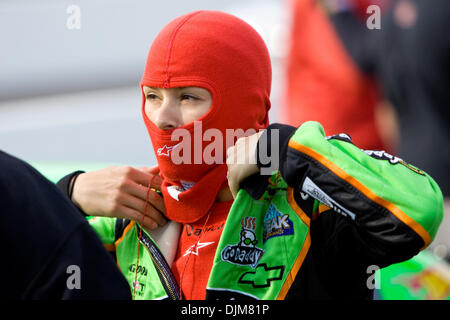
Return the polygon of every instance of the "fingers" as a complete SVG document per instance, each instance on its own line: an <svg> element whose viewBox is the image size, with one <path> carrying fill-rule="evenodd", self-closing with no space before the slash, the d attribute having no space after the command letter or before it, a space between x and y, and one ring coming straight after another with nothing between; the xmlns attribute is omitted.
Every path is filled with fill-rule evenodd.
<svg viewBox="0 0 450 320"><path fill-rule="evenodd" d="M148 190L149 186L160 191L162 181L161 177L150 172L158 172L158 167L142 167L138 169L127 166L116 168L120 171L119 178L119 182L117 190L114 197L116 205L116 210L121 210L122 213L118 212L115 214L125 214L125 212L134 216L127 217L132 219L142 218L138 222L144 221L146 226L152 228L165 225L167 221L164 217L165 207L163 199L159 194L152 190ZM127 208L132 210L127 210ZM146 206L147 199L148 201Z"/></svg>
<svg viewBox="0 0 450 320"><path fill-rule="evenodd" d="M145 166L135 168L137 169L154 175L159 175L160 172L158 164L154 166L147 167Z"/></svg>
<svg viewBox="0 0 450 320"><path fill-rule="evenodd" d="M120 199L118 199L122 206L131 209L135 211L134 215L128 218L135 218L136 212L139 213L139 217L143 218L147 218L153 221L158 225L155 226L161 226L165 225L167 221L161 213L161 212L156 209L150 202L146 206L146 202L140 199L133 196L127 194L123 194ZM140 219L136 221L141 222Z"/></svg>
<svg viewBox="0 0 450 320"><path fill-rule="evenodd" d="M236 184L235 179L233 179L229 176L227 176L228 180L228 184L231 192L234 199L236 198L238 189L238 185Z"/></svg>
<svg viewBox="0 0 450 320"><path fill-rule="evenodd" d="M249 176L260 171L256 164L256 158L255 156L257 143L262 131L251 136L239 138L234 146L227 149L227 158L226 162L228 167L227 179L230 190L234 198L236 198L240 183Z"/></svg>
<svg viewBox="0 0 450 320"><path fill-rule="evenodd" d="M148 187L150 182L150 187L155 189L160 190L162 182L162 178L158 175L146 170L147 167L142 167L138 169L126 166L119 169L123 171L123 176L127 179L131 180L138 184ZM150 167L151 171L155 172L160 170L154 167Z"/></svg>
<svg viewBox="0 0 450 320"><path fill-rule="evenodd" d="M226 162L228 167L227 176L228 183L229 187L234 199L236 198L237 193L239 185L238 184L236 174L236 166L238 162L237 159L238 156L237 149L236 145L231 147L227 149L227 153Z"/></svg>
<svg viewBox="0 0 450 320"><path fill-rule="evenodd" d="M139 222L150 228L165 225L166 221L164 217L165 208L163 198L153 190L149 190L148 184L155 189L160 189L162 180L157 174L159 168L155 167L140 170L127 166L109 167L80 175L74 186L74 191L72 195L72 201L82 210L89 215L125 218L134 220Z"/></svg>
<svg viewBox="0 0 450 320"><path fill-rule="evenodd" d="M233 196L233 198L236 198L237 192L239 187L239 183L237 175L238 174L236 169L237 167L236 162L237 164L237 148L234 146L227 149L227 164L228 168L227 175L228 184L231 192Z"/></svg>
<svg viewBox="0 0 450 320"><path fill-rule="evenodd" d="M165 206L163 198L157 193L155 191L151 190L149 192L148 188L141 185L139 185L133 182L130 182L129 184L124 187L124 191L129 194L140 199L141 200L145 202L147 199L147 191L148 193L148 200L152 206L153 205L159 212L165 213Z"/></svg>
<svg viewBox="0 0 450 320"><path fill-rule="evenodd" d="M160 172L159 167L160 166L156 165L154 166L149 168L149 172L155 175L159 175Z"/></svg>
<svg viewBox="0 0 450 320"><path fill-rule="evenodd" d="M160 173L159 172L159 166L157 165L153 165L155 166L143 166L137 167L138 170L145 171L149 173L156 174Z"/></svg>

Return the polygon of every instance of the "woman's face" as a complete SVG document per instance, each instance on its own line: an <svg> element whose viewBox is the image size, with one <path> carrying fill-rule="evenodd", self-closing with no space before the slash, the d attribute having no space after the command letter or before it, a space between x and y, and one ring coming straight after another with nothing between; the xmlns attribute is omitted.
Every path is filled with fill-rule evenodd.
<svg viewBox="0 0 450 320"><path fill-rule="evenodd" d="M166 130L174 129L183 126L196 120L203 116L210 109L212 102L212 97L209 91L200 87L187 87L169 88L165 89L161 88L143 86L143 90L145 97L145 112L149 120L153 122L159 129Z"/></svg>

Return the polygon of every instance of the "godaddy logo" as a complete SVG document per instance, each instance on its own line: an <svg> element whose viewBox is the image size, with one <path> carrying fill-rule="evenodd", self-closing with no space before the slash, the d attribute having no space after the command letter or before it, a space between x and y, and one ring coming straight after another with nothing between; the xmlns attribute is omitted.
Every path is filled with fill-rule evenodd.
<svg viewBox="0 0 450 320"><path fill-rule="evenodd" d="M264 253L263 249L256 247L258 241L255 233L256 225L256 217L244 217L241 222L241 228L239 236L240 240L237 244L233 245L228 245L222 250L221 254L221 258L223 261L238 265L249 265L254 269L256 267L258 262Z"/></svg>

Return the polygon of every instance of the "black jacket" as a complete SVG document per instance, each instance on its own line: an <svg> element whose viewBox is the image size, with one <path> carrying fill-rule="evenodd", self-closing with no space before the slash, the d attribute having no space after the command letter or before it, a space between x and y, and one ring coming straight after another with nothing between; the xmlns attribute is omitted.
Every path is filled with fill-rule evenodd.
<svg viewBox="0 0 450 320"><path fill-rule="evenodd" d="M131 299L129 286L111 257L85 219L76 210L74 205L59 191L57 187L25 162L0 151L0 210L1 214L0 235L2 246L2 262L0 266L0 274L2 275L0 299Z"/></svg>

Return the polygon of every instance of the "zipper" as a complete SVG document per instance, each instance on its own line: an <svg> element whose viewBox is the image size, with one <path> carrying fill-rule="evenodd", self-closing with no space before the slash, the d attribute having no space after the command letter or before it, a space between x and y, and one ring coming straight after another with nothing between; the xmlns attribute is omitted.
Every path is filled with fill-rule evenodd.
<svg viewBox="0 0 450 320"><path fill-rule="evenodd" d="M170 299L175 300L181 300L180 293L180 289L178 284L175 279L170 267L159 249L153 240L143 231L141 238L141 243L146 247L155 266L159 277L164 288ZM141 230L140 226L136 225L136 229L138 238Z"/></svg>

